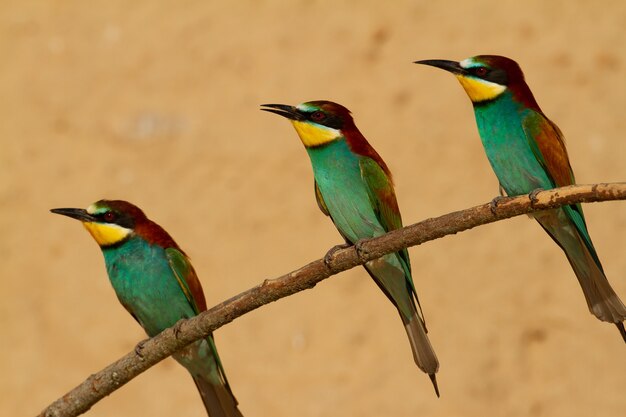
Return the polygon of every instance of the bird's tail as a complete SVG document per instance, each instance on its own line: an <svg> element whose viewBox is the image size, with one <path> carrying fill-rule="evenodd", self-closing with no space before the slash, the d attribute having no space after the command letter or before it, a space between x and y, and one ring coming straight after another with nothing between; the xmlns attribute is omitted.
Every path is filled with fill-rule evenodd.
<svg viewBox="0 0 626 417"><path fill-rule="evenodd" d="M242 413L238 409L237 405L238 403L232 392L225 374L212 336L208 336L207 338L194 342L172 356L189 371L192 376L201 396L209 417L242 417Z"/></svg>
<svg viewBox="0 0 626 417"><path fill-rule="evenodd" d="M201 376L195 375L193 378L201 396L209 417L243 417L237 406L237 401L227 385L220 381L211 381Z"/></svg>
<svg viewBox="0 0 626 417"><path fill-rule="evenodd" d="M428 374L433 384L437 396L439 396L439 391L435 375L439 367L439 363L433 348L429 340L423 318L417 311L421 311L410 279L410 272L403 270L396 255L389 255L383 258L368 262L365 267L376 283L397 308L405 327L416 364L423 372Z"/></svg>
<svg viewBox="0 0 626 417"><path fill-rule="evenodd" d="M415 362L422 371L428 374L433 384L436 393L438 397L440 396L436 377L436 373L439 367L439 363L433 348L426 333L426 329L420 317L416 314L410 319L406 319L402 313L401 315L408 337Z"/></svg>
<svg viewBox="0 0 626 417"><path fill-rule="evenodd" d="M573 269L583 291L590 312L600 320L615 324L626 343L626 333L623 322L626 318L626 308L611 286L606 276L588 235L584 236L579 228L570 220L564 222L564 211L558 210L545 212L535 217L554 240L564 251Z"/></svg>
<svg viewBox="0 0 626 417"><path fill-rule="evenodd" d="M580 242L578 253L573 255L567 254L568 259L575 272L584 294L590 312L596 316L600 320L615 324L618 328L625 342L626 342L626 333L623 322L626 318L626 308L611 286L601 267L594 259L585 245Z"/></svg>

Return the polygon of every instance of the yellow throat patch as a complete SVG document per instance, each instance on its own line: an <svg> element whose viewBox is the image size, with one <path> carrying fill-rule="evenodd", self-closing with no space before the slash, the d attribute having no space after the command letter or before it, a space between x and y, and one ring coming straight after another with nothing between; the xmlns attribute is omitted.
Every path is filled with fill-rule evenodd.
<svg viewBox="0 0 626 417"><path fill-rule="evenodd" d="M110 246L118 243L125 239L133 231L131 230L115 224L111 224L91 222L82 222L83 225L100 246Z"/></svg>
<svg viewBox="0 0 626 417"><path fill-rule="evenodd" d="M455 75L470 98L473 103L475 103L493 99L503 93L507 87L499 84L476 78L460 75Z"/></svg>
<svg viewBox="0 0 626 417"><path fill-rule="evenodd" d="M304 122L292 120L292 123L305 147L316 147L328 143L341 137L341 133L339 130L324 126L308 122Z"/></svg>

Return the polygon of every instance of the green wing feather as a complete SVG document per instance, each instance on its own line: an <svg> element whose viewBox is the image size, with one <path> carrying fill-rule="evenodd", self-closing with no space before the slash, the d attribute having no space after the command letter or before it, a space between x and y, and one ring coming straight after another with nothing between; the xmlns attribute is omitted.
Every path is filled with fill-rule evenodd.
<svg viewBox="0 0 626 417"><path fill-rule="evenodd" d="M362 178L367 187L368 194L373 208L380 223L387 232L398 229L402 227L402 221L393 186L391 181L385 172L375 160L367 157L362 157L359 162ZM405 248L398 252L404 269L413 291L415 291L411 276L411 271L408 250Z"/></svg>
<svg viewBox="0 0 626 417"><path fill-rule="evenodd" d="M359 162L362 177L366 185L372 206L380 223L387 232L398 229L402 227L402 221L393 185L386 173L376 161L367 157L362 157ZM408 291L414 298L419 309L418 315L425 327L425 320L419 299L413 282L409 257L408 250L405 248L397 252L398 258L403 269ZM392 285L397 280L392 280L386 285ZM399 299L394 301L398 303Z"/></svg>
<svg viewBox="0 0 626 417"><path fill-rule="evenodd" d="M206 303L202 289L196 273L188 257L178 249L171 247L165 249L166 256L173 273L189 303L197 314L206 310ZM218 366L220 378L230 391L230 387L212 335L210 335L206 340L215 359Z"/></svg>
<svg viewBox="0 0 626 417"><path fill-rule="evenodd" d="M171 269L178 282L181 289L196 314L202 311L206 310L206 303L201 286L194 269L186 255L176 248L171 247L165 249L166 256Z"/></svg>
<svg viewBox="0 0 626 417"><path fill-rule="evenodd" d="M557 126L548 119L541 113L534 112L523 119L522 125L529 145L535 156L550 178L554 187L560 187L575 184L575 179L570 164L562 133Z"/></svg>
<svg viewBox="0 0 626 417"><path fill-rule="evenodd" d="M370 158L362 157L359 161L362 179L367 186L368 193L373 207L376 211L378 219L385 230L388 231L394 230L402 227L402 222L393 186L388 176L376 161Z"/></svg>
<svg viewBox="0 0 626 417"><path fill-rule="evenodd" d="M330 214L322 195L320 190L316 181L314 181L314 188L316 199L318 206L324 215L329 216L330 216Z"/></svg>
<svg viewBox="0 0 626 417"><path fill-rule="evenodd" d="M530 116L524 118L522 125L530 147L536 158L547 174L551 181L553 187L561 187L575 184L575 178L569 160L563 135L559 128L541 113L532 112ZM596 261L600 266L600 262L588 232L581 204L572 205L562 207L567 216L573 223L583 238L588 249Z"/></svg>

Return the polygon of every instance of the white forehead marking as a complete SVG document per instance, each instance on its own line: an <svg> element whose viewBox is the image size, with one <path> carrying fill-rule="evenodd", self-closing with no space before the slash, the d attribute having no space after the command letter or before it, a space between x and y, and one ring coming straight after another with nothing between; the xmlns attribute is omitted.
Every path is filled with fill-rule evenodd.
<svg viewBox="0 0 626 417"><path fill-rule="evenodd" d="M471 58L467 58L459 62L459 65L463 68L465 69L477 66L479 65Z"/></svg>
<svg viewBox="0 0 626 417"><path fill-rule="evenodd" d="M99 207L94 203L95 204L91 204L86 210L88 214L97 214L106 211L106 208Z"/></svg>
<svg viewBox="0 0 626 417"><path fill-rule="evenodd" d="M315 107L306 103L302 103L298 105L297 104L296 108L301 111L305 111L305 112L309 111L318 110Z"/></svg>

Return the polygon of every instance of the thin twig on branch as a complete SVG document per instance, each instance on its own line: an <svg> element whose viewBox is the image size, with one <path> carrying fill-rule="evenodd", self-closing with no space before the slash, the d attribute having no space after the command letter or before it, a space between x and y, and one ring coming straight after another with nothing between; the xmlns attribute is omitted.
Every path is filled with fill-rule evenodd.
<svg viewBox="0 0 626 417"><path fill-rule="evenodd" d="M331 276L389 253L395 252L403 248L417 245L479 226L519 215L581 202L594 202L626 199L626 183L609 183L603 184L572 186L537 192L527 196L497 199L497 204L489 203L423 221L359 243L359 251L353 246L333 252L326 264L322 258L289 273L274 279L270 279L188 320L182 320L173 327L142 343L134 350L102 370L90 376L86 380L43 410L39 416L52 417L67 417L76 416L89 410L94 404L146 370L188 344L203 337L240 316L276 300L313 287L319 282Z"/></svg>

